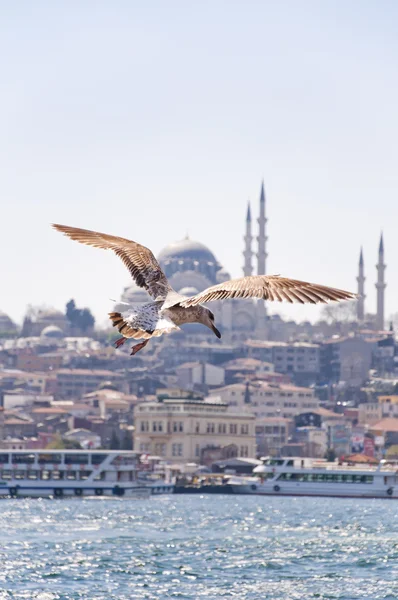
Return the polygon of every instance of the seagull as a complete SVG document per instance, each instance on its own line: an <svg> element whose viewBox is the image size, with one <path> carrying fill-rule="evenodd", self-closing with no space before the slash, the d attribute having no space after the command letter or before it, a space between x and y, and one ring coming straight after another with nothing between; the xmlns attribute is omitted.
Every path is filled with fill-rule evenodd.
<svg viewBox="0 0 398 600"><path fill-rule="evenodd" d="M358 298L356 294L342 290L283 277L279 275L258 275L234 279L212 286L193 296L189 297L177 293L171 286L167 278L151 250L136 242L124 238L84 229L56 224L52 224L54 228L72 239L84 244L112 251L122 260L136 284L147 291L152 300L142 305L121 304L120 312L109 312L110 320L122 335L115 343L116 348L120 348L129 338L145 340L132 347L131 356L135 354L147 345L150 339L179 330L181 325L189 323L200 323L209 328L220 339L222 334L216 327L214 313L202 304L208 302L233 298L254 298L272 301L282 301L314 304L348 300Z"/></svg>

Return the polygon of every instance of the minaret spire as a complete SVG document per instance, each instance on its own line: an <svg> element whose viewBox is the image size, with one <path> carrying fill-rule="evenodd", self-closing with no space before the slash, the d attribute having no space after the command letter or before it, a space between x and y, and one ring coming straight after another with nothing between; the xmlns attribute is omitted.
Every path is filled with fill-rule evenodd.
<svg viewBox="0 0 398 600"><path fill-rule="evenodd" d="M257 239L258 243L257 266L257 274L262 275L266 274L266 260L267 256L266 249L266 243L267 239L266 234L266 225L267 221L265 213L265 199L264 182L262 182L260 197L260 214L258 220L259 230L259 234Z"/></svg>
<svg viewBox="0 0 398 600"><path fill-rule="evenodd" d="M265 204L266 201L264 187L264 181L262 181L260 197L260 211L258 221L258 235L257 240L258 244L257 263L257 274L262 275L266 274L266 260L267 256L266 249L266 244L267 240L266 233L266 225L267 221L266 217ZM264 300L258 300L256 309L257 328L258 332L261 337L265 336L267 332L267 323L266 308Z"/></svg>
<svg viewBox="0 0 398 600"><path fill-rule="evenodd" d="M386 284L384 278L384 273L386 266L384 263L384 250L383 233L381 233L378 256L378 264L376 265L377 273L377 281L376 285L377 293L377 302L376 325L376 330L384 330L384 312L385 292Z"/></svg>
<svg viewBox="0 0 398 600"><path fill-rule="evenodd" d="M358 275L357 279L358 285L357 289L359 297L357 303L357 318L360 322L364 320L365 310L364 304L365 300L364 286L365 282L364 269L363 250L361 246L360 253Z"/></svg>
<svg viewBox="0 0 398 600"><path fill-rule="evenodd" d="M253 270L252 263L252 233L251 229L252 225L251 220L251 215L250 202L248 202L247 214L246 219L246 233L244 239L245 245L243 254L244 258L244 262L243 271L244 276L248 276L252 275Z"/></svg>

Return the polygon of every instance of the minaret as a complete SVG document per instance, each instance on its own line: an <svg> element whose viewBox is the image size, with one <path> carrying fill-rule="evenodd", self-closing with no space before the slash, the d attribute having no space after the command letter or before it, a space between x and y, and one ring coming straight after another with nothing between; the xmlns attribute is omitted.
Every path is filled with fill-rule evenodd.
<svg viewBox="0 0 398 600"><path fill-rule="evenodd" d="M364 283L365 285L364 269L363 250L361 246L359 262L359 267L357 280L358 284L357 290L359 297L357 303L357 318L360 323L364 320L365 310L365 302Z"/></svg>
<svg viewBox="0 0 398 600"><path fill-rule="evenodd" d="M266 260L267 256L266 249L266 243L267 239L266 234L266 226L267 220L265 214L265 201L264 182L262 182L260 198L260 212L258 222L259 227L257 240L258 244L257 263L257 274L262 275L266 274ZM267 323L266 308L264 300L258 300L256 313L257 325L256 329L259 336L264 339L267 333Z"/></svg>
<svg viewBox="0 0 398 600"><path fill-rule="evenodd" d="M244 276L248 276L252 275L253 270L252 263L252 245L251 218L250 201L248 204L246 222L246 233L244 239L245 244L245 248L243 253L244 259L244 263L243 272Z"/></svg>
<svg viewBox="0 0 398 600"><path fill-rule="evenodd" d="M265 233L267 220L265 214L265 201L264 182L262 182L260 198L260 214L258 219L259 229L259 234L257 238L258 243L257 266L257 274L262 275L266 274L266 260L267 256L266 249L266 244L267 238Z"/></svg>
<svg viewBox="0 0 398 600"><path fill-rule="evenodd" d="M376 329L382 331L380 330L384 330L384 292L386 285L384 281L384 273L386 266L384 263L384 251L383 234L381 233L379 248L378 260L378 264L376 265L377 273L377 281L376 285L377 293L377 302L376 325Z"/></svg>

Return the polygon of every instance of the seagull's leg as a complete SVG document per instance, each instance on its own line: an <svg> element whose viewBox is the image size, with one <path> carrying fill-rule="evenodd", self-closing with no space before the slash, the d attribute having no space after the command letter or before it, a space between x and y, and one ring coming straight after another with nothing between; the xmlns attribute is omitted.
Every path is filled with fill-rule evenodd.
<svg viewBox="0 0 398 600"><path fill-rule="evenodd" d="M123 335L122 337L115 341L114 344L115 348L119 348L120 347L124 344L127 339Z"/></svg>
<svg viewBox="0 0 398 600"><path fill-rule="evenodd" d="M147 339L142 342L139 343L132 347L132 350L130 355L134 355L145 347L149 341L149 339Z"/></svg>

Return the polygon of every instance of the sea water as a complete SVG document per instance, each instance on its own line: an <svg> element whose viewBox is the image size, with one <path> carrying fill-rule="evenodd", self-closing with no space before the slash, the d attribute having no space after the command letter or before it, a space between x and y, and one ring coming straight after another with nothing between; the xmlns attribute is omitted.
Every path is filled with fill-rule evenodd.
<svg viewBox="0 0 398 600"><path fill-rule="evenodd" d="M176 598L181 599L212 599L233 598L241 600L283 599L288 600L328 599L355 600L398 599L398 501L384 500L205 495L201 496L170 495L138 500L117 499L5 500L0 501L0 599L30 599L47 600L60 599L115 600Z"/></svg>

